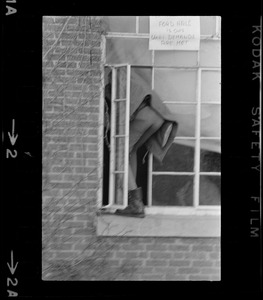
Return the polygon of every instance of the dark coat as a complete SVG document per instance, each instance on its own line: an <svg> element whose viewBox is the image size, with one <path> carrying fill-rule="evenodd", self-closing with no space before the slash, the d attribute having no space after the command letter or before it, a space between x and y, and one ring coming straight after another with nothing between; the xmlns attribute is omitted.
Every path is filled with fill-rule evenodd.
<svg viewBox="0 0 263 300"><path fill-rule="evenodd" d="M162 149L160 141L163 139L163 134L162 127L145 143L148 150L153 153L154 157L160 161L162 161L166 154L172 144L177 132L178 124L174 116L160 98L155 91L150 88L150 87L142 77L138 75L134 72L131 72L131 81L130 104L130 116L133 116L140 105L147 95L149 99L149 104L166 122L172 122L173 127L167 142L165 146Z"/></svg>
<svg viewBox="0 0 263 300"><path fill-rule="evenodd" d="M164 104L155 91L151 89L151 88L141 76L134 72L131 72L131 79L130 102L130 121L136 116L136 111L145 98L149 99L148 103L164 120L163 127L168 122L172 122L173 127L167 142L165 146L161 148L161 142L163 138L163 133L162 126L145 144L147 148L154 156L157 159L161 162L162 161L173 142L178 128L178 124L176 120L174 115L169 111L168 107ZM105 97L109 107L111 106L110 102L111 96L110 97L111 92L110 85L105 86Z"/></svg>

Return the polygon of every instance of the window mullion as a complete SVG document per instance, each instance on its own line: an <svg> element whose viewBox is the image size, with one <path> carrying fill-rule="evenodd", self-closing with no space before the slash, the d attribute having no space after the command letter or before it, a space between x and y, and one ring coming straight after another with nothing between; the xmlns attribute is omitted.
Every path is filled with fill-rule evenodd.
<svg viewBox="0 0 263 300"><path fill-rule="evenodd" d="M199 199L200 179L200 145L201 117L201 69L199 68L197 72L197 76L196 95L197 99L196 120L196 135L195 156L195 165L194 169L195 171L194 192L194 207L197 208L199 204Z"/></svg>
<svg viewBox="0 0 263 300"><path fill-rule="evenodd" d="M153 167L153 156L151 152L149 153L148 164L148 182L147 203L148 207L151 207L152 205L152 185ZM155 51L153 49L152 51L152 70L151 87L153 91L154 89L154 55Z"/></svg>
<svg viewBox="0 0 263 300"><path fill-rule="evenodd" d="M136 34L140 33L139 32L139 16L136 16Z"/></svg>
<svg viewBox="0 0 263 300"><path fill-rule="evenodd" d="M149 153L148 168L148 194L147 192L148 197L147 202L147 206L151 207L152 205L152 182L153 170L152 172L153 168L153 157L152 153Z"/></svg>
<svg viewBox="0 0 263 300"><path fill-rule="evenodd" d="M116 142L114 136L116 129L115 118L116 120L116 105L114 100L116 99L116 77L117 73L115 68L112 68L112 83L111 104L111 132L110 143L111 147L110 152L110 170L109 191L109 205L113 205L114 204L115 192L115 175L114 171L115 163L115 144Z"/></svg>
<svg viewBox="0 0 263 300"><path fill-rule="evenodd" d="M123 202L124 206L128 206L128 177L129 169L128 171L129 165L129 129L130 121L129 123L130 117L130 82L131 70L130 65L127 65L126 80L126 116L125 121L126 119L125 130L125 160L124 167L125 171L124 176L124 193Z"/></svg>

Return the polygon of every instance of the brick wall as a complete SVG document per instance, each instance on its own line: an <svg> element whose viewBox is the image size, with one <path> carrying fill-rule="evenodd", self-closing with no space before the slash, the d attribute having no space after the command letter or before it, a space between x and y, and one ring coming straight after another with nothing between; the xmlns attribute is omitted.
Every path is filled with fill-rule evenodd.
<svg viewBox="0 0 263 300"><path fill-rule="evenodd" d="M178 238L102 237L96 236L96 214L97 202L100 198L101 176L102 169L100 162L102 134L99 130L103 113L101 104L103 100L102 65L103 50L101 37L104 31L104 27L101 19L97 17L43 17L43 174L42 243L43 247L42 276L44 280L219 280L220 249L218 238Z"/></svg>

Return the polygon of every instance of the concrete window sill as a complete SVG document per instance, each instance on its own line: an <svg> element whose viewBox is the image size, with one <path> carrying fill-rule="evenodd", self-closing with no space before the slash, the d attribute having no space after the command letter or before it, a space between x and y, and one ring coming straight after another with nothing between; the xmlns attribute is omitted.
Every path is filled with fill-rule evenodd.
<svg viewBox="0 0 263 300"><path fill-rule="evenodd" d="M220 221L221 217L217 215L206 215L202 216L188 215L166 215L160 214L148 215L144 218L125 217L112 214L98 214L97 233L100 236L139 236L174 237L220 237Z"/></svg>

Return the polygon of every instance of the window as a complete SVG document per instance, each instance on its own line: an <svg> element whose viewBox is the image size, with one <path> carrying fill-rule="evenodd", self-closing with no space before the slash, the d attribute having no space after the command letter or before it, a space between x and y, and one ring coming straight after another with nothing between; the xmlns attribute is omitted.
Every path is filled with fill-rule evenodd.
<svg viewBox="0 0 263 300"><path fill-rule="evenodd" d="M109 179L109 200L104 202L104 207L117 208L127 206L127 183L129 119L129 92L132 85L130 74L134 71L145 79L174 114L179 124L177 136L161 164L151 154L147 154L145 162L146 149L140 149L138 156L138 180L143 189L147 216L159 215L168 216L174 215L189 216L219 216L221 200L221 151L220 147L221 101L221 79L220 58L220 17L201 17L201 40L200 51L157 51L148 49L149 30L147 21L147 17L135 17L135 25L125 33L116 29L116 18L113 19L115 32L109 32L106 36L105 42L106 51L105 74L111 73L112 104L111 129L110 142L111 146Z"/></svg>

